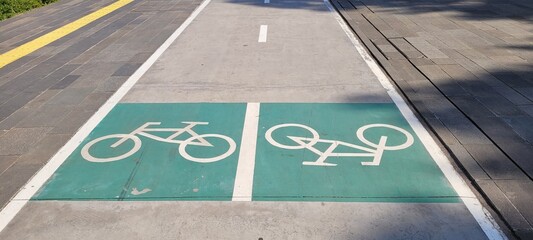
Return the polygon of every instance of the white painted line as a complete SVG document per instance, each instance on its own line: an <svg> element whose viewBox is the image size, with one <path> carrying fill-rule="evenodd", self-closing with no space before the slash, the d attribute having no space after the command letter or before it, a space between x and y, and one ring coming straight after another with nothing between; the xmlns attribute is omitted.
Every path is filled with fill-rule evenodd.
<svg viewBox="0 0 533 240"><path fill-rule="evenodd" d="M262 25L261 24L260 29L259 35L258 42L262 43L260 42L265 42L267 41L267 37L268 25Z"/></svg>
<svg viewBox="0 0 533 240"><path fill-rule="evenodd" d="M346 24L342 18L333 7L328 0L324 0L325 4L334 15L335 18L355 47L372 71L376 76L389 95L420 139L432 157L452 186L461 198L463 202L476 220L488 238L495 240L503 240L507 238L501 230L490 214L481 204L474 194L461 177L455 170L448 159L431 136L419 121L398 92L395 89L385 74L368 53L365 48L361 45L351 30Z"/></svg>
<svg viewBox="0 0 533 240"><path fill-rule="evenodd" d="M270 0L264 0L265 5L266 4L269 4L270 2Z"/></svg>
<svg viewBox="0 0 533 240"><path fill-rule="evenodd" d="M248 103L246 111L241 143L238 163L235 180L232 201L252 201L252 193L254 173L255 164L256 146L258 129L260 105L259 103Z"/></svg>
<svg viewBox="0 0 533 240"><path fill-rule="evenodd" d="M51 158L49 162L28 181L25 186L21 188L15 197L5 206L0 213L0 233L7 225L25 205L29 200L54 173L66 159L78 146L83 140L126 94L163 53L182 33L191 23L205 7L209 4L211 0L205 0L200 6L199 5L183 23L136 71L98 110L58 152Z"/></svg>

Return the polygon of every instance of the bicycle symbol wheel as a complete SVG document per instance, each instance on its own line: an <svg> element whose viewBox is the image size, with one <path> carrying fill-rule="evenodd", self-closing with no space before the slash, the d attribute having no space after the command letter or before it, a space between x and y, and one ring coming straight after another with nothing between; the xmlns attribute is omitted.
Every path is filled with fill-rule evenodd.
<svg viewBox="0 0 533 240"><path fill-rule="evenodd" d="M88 143L82 148L81 153L82 157L91 162L96 162L100 163L116 161L124 159L132 155L140 149L142 142L137 136L128 134L112 134L110 135L104 136L93 140ZM118 138L117 142L124 139L128 140L132 140L134 144L132 149L125 153L121 155L113 157L103 158L94 157L90 152L92 146L101 141L108 140L106 139ZM113 149L118 146L113 146L117 143L108 146Z"/></svg>
<svg viewBox="0 0 533 240"><path fill-rule="evenodd" d="M313 146L317 143L319 139L319 135L317 131L310 127L301 124L287 123L288 124L283 124L277 125L271 128L266 132L265 137L267 140L269 142L274 146L281 148L288 149L302 149ZM294 141L294 142L299 145L288 145L282 144L272 138L272 133L278 129L285 128L291 128L289 127L297 128L301 128L307 130L312 136L312 138L307 138L291 136L286 137ZM299 144L299 141L295 141L295 139L305 139L309 141L307 144Z"/></svg>
<svg viewBox="0 0 533 240"><path fill-rule="evenodd" d="M387 124L370 124L359 128L356 133L357 138L362 142L367 145L373 147L377 149L379 148L383 150L397 150L404 149L410 146L414 143L414 139L412 135L407 131L399 127ZM392 146L380 146L376 143L374 143L369 140L364 136L364 132L372 128L387 128L392 129L401 133L406 137L406 141L403 143L398 145Z"/></svg>
<svg viewBox="0 0 533 240"><path fill-rule="evenodd" d="M179 152L186 160L202 163L209 163L218 161L224 159L232 154L236 149L236 143L230 137L222 135L216 134L205 134L193 136L189 138L184 141L179 146ZM227 142L229 146L228 150L224 153L220 155L213 157L201 158L203 157L194 157L189 154L186 149L189 144L193 145L198 146L198 144L191 144L195 140L200 139L204 139L206 138L218 138L223 140ZM212 145L204 145L208 147L212 147Z"/></svg>

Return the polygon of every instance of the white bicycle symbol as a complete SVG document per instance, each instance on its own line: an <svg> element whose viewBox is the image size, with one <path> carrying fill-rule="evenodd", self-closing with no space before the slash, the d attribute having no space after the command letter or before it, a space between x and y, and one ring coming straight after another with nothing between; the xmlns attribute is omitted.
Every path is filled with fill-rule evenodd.
<svg viewBox="0 0 533 240"><path fill-rule="evenodd" d="M265 136L268 142L274 146L281 148L294 150L299 149L307 149L320 156L316 161L304 161L302 165L329 166L336 166L337 164L325 162L328 157L373 157L373 161L369 162L361 162L362 165L373 166L379 166L384 150L399 150L404 149L410 146L414 143L414 138L410 133L403 129L392 125L384 124L371 124L361 127L356 131L356 135L359 140L371 148L340 141L321 139L317 131L312 128L301 124L289 123L274 126L267 131ZM401 133L406 137L406 141L400 145L392 146L386 146L388 136L381 136L378 143L372 142L365 138L364 132L371 128L389 128L397 131ZM311 138L294 136L285 136L297 144L295 145L284 145L273 139L272 134L275 131L282 128L287 128L290 127L301 128L308 131L312 136ZM332 152L339 146L343 146L364 151L364 153L338 153ZM331 145L323 152L313 146L318 143L326 143Z"/></svg>
<svg viewBox="0 0 533 240"><path fill-rule="evenodd" d="M129 134L112 134L97 138L91 141L84 146L81 151L82 157L91 162L110 162L124 159L134 154L140 149L142 144L141 140L137 135L147 137L157 141L175 144L179 144L179 153L186 159L194 162L205 163L215 162L224 159L232 154L236 148L236 144L233 139L227 136L218 134L198 134L191 129L197 125L207 125L209 122L181 122L188 125L182 128L147 128L152 125L160 125L162 122L147 122ZM102 158L94 157L90 152L91 147L98 142L116 137L119 140L110 146L112 148L116 148L128 140L132 140L134 144L132 149L121 155L112 157ZM198 146L212 147L214 146L204 138L218 138L226 141L229 145L228 150L224 153L214 157L203 158L191 156L186 150L187 146L191 145ZM150 132L169 132L173 134L165 138L150 134ZM185 140L178 140L174 139L184 133L188 133L192 136Z"/></svg>

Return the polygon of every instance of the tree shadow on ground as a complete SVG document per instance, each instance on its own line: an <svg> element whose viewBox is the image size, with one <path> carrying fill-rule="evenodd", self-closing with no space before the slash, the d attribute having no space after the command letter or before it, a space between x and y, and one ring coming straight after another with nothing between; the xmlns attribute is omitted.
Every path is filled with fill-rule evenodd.
<svg viewBox="0 0 533 240"><path fill-rule="evenodd" d="M446 12L454 16L473 20L506 19L522 20L533 21L533 1L523 0L437 0L363 0L364 4L372 9L377 8L379 12L383 11L387 11L408 14L416 14L429 13Z"/></svg>

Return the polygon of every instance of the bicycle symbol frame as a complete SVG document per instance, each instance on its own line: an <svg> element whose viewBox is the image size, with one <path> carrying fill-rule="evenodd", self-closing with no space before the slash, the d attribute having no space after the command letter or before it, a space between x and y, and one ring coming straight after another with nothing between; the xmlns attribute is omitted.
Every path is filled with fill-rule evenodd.
<svg viewBox="0 0 533 240"><path fill-rule="evenodd" d="M312 128L302 124L290 123L285 124L280 124L272 127L266 132L265 137L270 144L280 148L293 150L300 149L307 149L319 156L318 160L312 161L306 161L302 162L303 165L324 166L335 166L338 164L332 163L327 163L326 161L328 157L373 157L373 160L369 162L361 162L362 165L367 166L379 166L381 162L381 159L385 150L391 150L391 151L404 149L410 146L414 143L414 138L409 132L401 128L387 124L371 124L360 127L356 132L357 139L370 147L361 146L345 142L333 140L321 139L317 131ZM364 132L371 128L389 128L397 131L405 135L406 141L400 145L392 146L386 146L388 136L381 136L378 143L373 143L364 137ZM288 127L295 127L304 129L310 132L312 136L311 138L294 136L285 136L298 145L285 145L278 142L271 136L273 132L281 128L286 128ZM334 150L339 146L343 146L364 151L364 153L335 153ZM323 152L313 146L318 143L327 143L331 145Z"/></svg>
<svg viewBox="0 0 533 240"><path fill-rule="evenodd" d="M159 122L147 122L132 132L127 134L112 134L97 138L89 142L82 148L81 153L82 157L91 162L110 162L124 159L134 154L141 148L142 142L138 135L143 136L157 141L180 145L179 146L179 153L186 159L193 162L206 163L215 162L224 159L232 154L236 148L236 144L234 140L228 136L217 134L197 134L192 128L198 125L208 125L208 122L190 122L186 121L181 123L188 124L182 128L149 128L150 126L162 124ZM101 141L118 137L118 141L110 146L112 148L116 148L128 140L132 140L134 144L132 149L122 155L105 158L98 158L90 154L90 150L93 145ZM186 151L186 147L189 145L212 147L214 146L204 138L219 138L226 141L229 145L228 150L224 153L214 157L207 158L193 157ZM174 133L165 138L150 134L150 132L169 132ZM184 133L188 133L192 136L184 140L178 140L174 139Z"/></svg>

